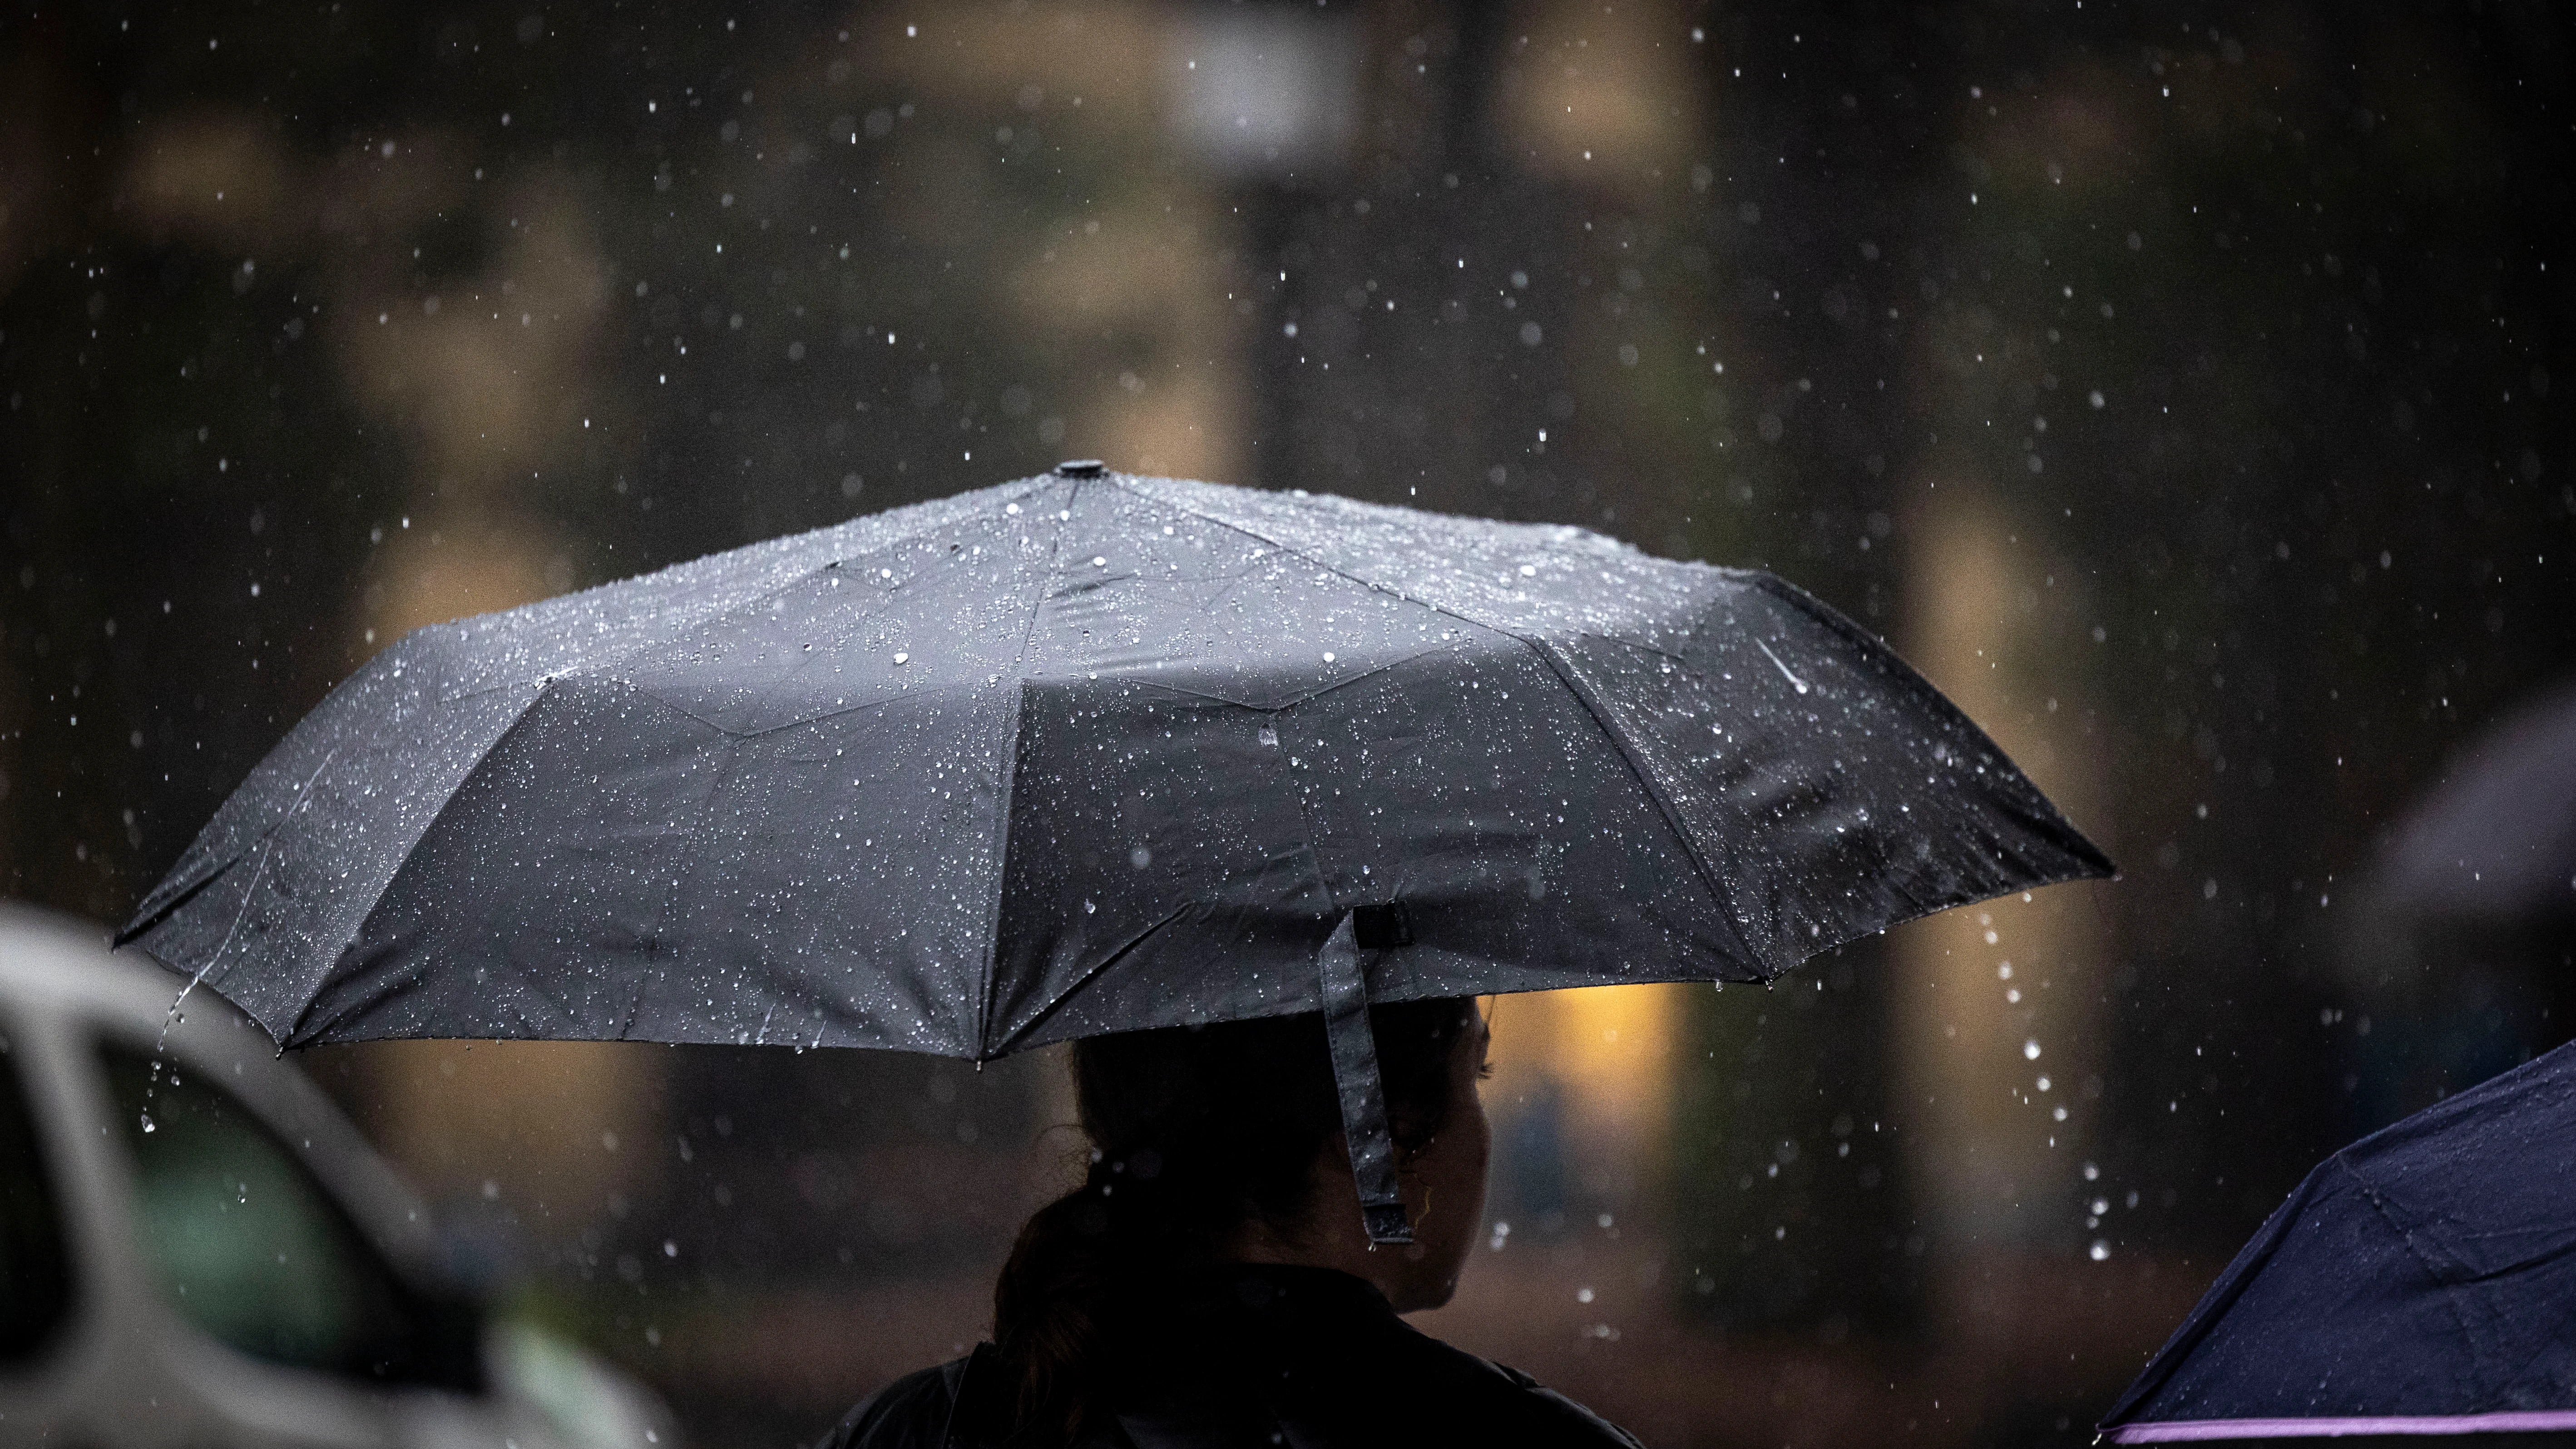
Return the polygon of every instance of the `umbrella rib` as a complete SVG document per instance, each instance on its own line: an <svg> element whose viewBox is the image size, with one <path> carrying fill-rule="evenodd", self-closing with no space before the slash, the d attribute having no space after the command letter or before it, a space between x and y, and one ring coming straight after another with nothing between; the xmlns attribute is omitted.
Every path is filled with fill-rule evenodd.
<svg viewBox="0 0 2576 1449"><path fill-rule="evenodd" d="M2319 1173L2313 1171L2238 1253L2131 1385L2105 1414L2098 1427L2105 1432L2118 1427L2161 1392L2258 1275L2290 1232L2317 1188Z"/></svg>
<svg viewBox="0 0 2576 1449"><path fill-rule="evenodd" d="M1141 685L1211 702L1274 713L1316 700L1367 681L1413 661L1440 652L1441 645L1425 647L1375 666L1362 672L1294 696L1274 705L1249 705L1222 695L1157 678L1128 676Z"/></svg>
<svg viewBox="0 0 2576 1449"><path fill-rule="evenodd" d="M1192 909L1192 903L1183 903L1141 929L1098 962L1086 969L1010 1035L993 1056L999 1056L1038 1029L1079 993L1084 986L1133 952L1145 942Z"/></svg>
<svg viewBox="0 0 2576 1449"><path fill-rule="evenodd" d="M2487 1360L2489 1346L2460 1304L2458 1290L2481 1281L2485 1275L2468 1276L2455 1270L2461 1266L2455 1257L2424 1241L2431 1235L2421 1234L2392 1212L2381 1186L2357 1170L2345 1149L2327 1160L2351 1181L2374 1216L2397 1238L2431 1281L2439 1287L2442 1306L2450 1312L2455 1330L2469 1346L2473 1361ZM2567 1248L2563 1246L2555 1256L2563 1255Z"/></svg>
<svg viewBox="0 0 2576 1449"><path fill-rule="evenodd" d="M1589 684L1551 642L1523 640L1543 661L1601 731L1656 808L1718 906L1738 928L1738 938L1758 964L1768 967L1765 954L1743 939L1741 915L1699 843L1684 824L1677 804L1657 784L1654 773L1636 743L1613 726ZM1794 959L1780 969L1785 970L1798 964Z"/></svg>
<svg viewBox="0 0 2576 1449"><path fill-rule="evenodd" d="M1007 885L1011 813L1028 691L1026 666L1061 552L1066 520L1060 519L1050 543L1045 566L1036 573L1035 586L1027 602L1026 618L1010 671L1014 684L990 838L995 841L990 904L986 916L983 981L978 994L974 1032L976 1060L1001 1053L984 1050L993 1023L1004 894ZM1079 498L1082 485L1078 479L1066 503L1066 512Z"/></svg>
<svg viewBox="0 0 2576 1449"><path fill-rule="evenodd" d="M1296 545L1271 536L1246 525L1195 509L1184 503L1128 486L1121 478L1118 484L1149 502L1287 553L1317 568L1365 588L1474 626L1529 642L1515 631L1481 621L1459 611L1415 597L1400 590L1364 577L1314 555Z"/></svg>
<svg viewBox="0 0 2576 1449"><path fill-rule="evenodd" d="M688 627L693 629L735 618L799 585L824 576L853 561L876 557L936 534L941 528L974 521L972 514L934 520L913 530L885 535L872 546L834 554L823 561L771 581L768 586L690 620ZM621 678L617 671L640 654L668 645L668 637L658 634L614 647L603 656L532 677L515 677L442 695L440 703L453 703L485 693L558 678ZM688 561L623 583L635 583L706 561L702 559ZM1044 483L1000 498L1010 503L1043 491ZM767 731L725 732L748 737ZM724 728L693 714L715 728Z"/></svg>
<svg viewBox="0 0 2576 1449"><path fill-rule="evenodd" d="M468 770L437 809L431 812L420 832L406 848L387 880L387 889L412 858L413 851L442 818L457 794L481 774L500 745L523 726L528 716L559 681L581 678L604 680L625 686L637 697L670 710L727 738L737 747L742 740L771 732L766 730L745 732L728 730L677 703L641 689L612 672L618 664L653 646L653 641L644 641L593 665L578 670L553 672L534 679L513 680L485 689L463 691L454 696L442 696L439 703L446 705L497 689L534 687L529 701L495 737L472 768ZM936 531L937 525L889 537L880 547L843 555L780 580L770 588L727 609L717 610L710 618L734 615L804 580L820 576L851 558L860 558L913 541ZM319 992L307 997L282 1040L290 1042L307 1035L306 1028L319 1004ZM616 1039L625 1039L631 1029L648 981L640 978L621 1017ZM360 929L382 902L384 892L380 891L360 917ZM722 781L717 782L702 805L702 811L712 809ZM1043 490L1043 485L1011 496L1020 498ZM846 713L870 707L862 704L833 714ZM666 908L674 895L666 891ZM692 840L703 831L692 831Z"/></svg>
<svg viewBox="0 0 2576 1449"><path fill-rule="evenodd" d="M537 683L526 703L491 738L470 767L466 769L404 847L373 898L365 904L350 935L351 942L360 937L420 845L438 825L459 794L482 773L501 744L519 731L549 691L554 679L550 677ZM278 1037L281 1047L310 1041L303 1030L321 999L322 987L328 984L332 968L326 968L314 987L307 993L285 1035Z"/></svg>
<svg viewBox="0 0 2576 1449"><path fill-rule="evenodd" d="M649 702L671 710L732 740L750 740L882 708L905 696L896 696L849 705L754 729L734 729L680 702L669 699L637 685L630 679L611 674L602 674L592 677L627 686Z"/></svg>
<svg viewBox="0 0 2576 1449"><path fill-rule="evenodd" d="M1730 897L1697 842L1684 827L1674 804L1665 795L1629 740L1611 725L1591 691L1580 683L1549 642L1500 625L1490 623L1352 573L1297 546L1248 527L1127 485L1122 479L1119 485L1154 503L1277 548L1316 567L1364 587L1470 625L1512 638L1537 654L1602 732L1655 806L1716 903L1741 926Z"/></svg>
<svg viewBox="0 0 2576 1449"><path fill-rule="evenodd" d="M334 761L343 747L334 745L302 784L276 818L257 833L252 845L238 851L181 891L167 904L152 912L150 920L138 919L116 935L115 945L126 945L174 911L180 903L228 871L256 848L263 854L249 891L255 893L258 874L264 872L267 849L277 833L303 806L312 789ZM242 917L238 914L208 966L228 947ZM247 909L252 894L246 892L243 910Z"/></svg>
<svg viewBox="0 0 2576 1449"><path fill-rule="evenodd" d="M138 944L140 938L198 896L241 862L247 851L222 859L173 894L168 902L147 914L138 910L137 917L116 934L110 945L118 949ZM163 959L146 944L142 949L157 960Z"/></svg>
<svg viewBox="0 0 2576 1449"><path fill-rule="evenodd" d="M665 929L656 931L649 945L645 970L639 971L627 1007L621 1016L615 1040L630 1040L635 1017L652 977L651 965L663 955L663 942L687 881L694 878L706 860L699 846L704 837L706 825L729 782L738 775L743 744L738 737L728 739L723 767L716 771L698 805L696 822L685 832L687 869L678 873L664 893L662 916Z"/></svg>

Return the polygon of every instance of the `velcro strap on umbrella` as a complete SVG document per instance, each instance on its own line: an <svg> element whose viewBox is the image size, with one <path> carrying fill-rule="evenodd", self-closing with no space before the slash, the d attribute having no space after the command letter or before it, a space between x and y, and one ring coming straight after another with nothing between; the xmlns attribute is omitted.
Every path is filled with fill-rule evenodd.
<svg viewBox="0 0 2576 1449"><path fill-rule="evenodd" d="M1344 914L1318 954L1321 998L1350 1158L1366 1229L1372 1243L1410 1244L1414 1239L1398 1188L1395 1153L1369 1015L1369 995L1357 941L1356 912Z"/></svg>

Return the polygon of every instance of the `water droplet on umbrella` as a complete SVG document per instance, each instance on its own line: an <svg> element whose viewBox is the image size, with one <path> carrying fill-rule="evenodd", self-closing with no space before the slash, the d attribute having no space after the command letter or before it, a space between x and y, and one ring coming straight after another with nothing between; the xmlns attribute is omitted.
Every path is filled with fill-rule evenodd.
<svg viewBox="0 0 2576 1449"><path fill-rule="evenodd" d="M893 655L893 663L897 665L902 665L908 663L909 655L907 652L899 651Z"/></svg>

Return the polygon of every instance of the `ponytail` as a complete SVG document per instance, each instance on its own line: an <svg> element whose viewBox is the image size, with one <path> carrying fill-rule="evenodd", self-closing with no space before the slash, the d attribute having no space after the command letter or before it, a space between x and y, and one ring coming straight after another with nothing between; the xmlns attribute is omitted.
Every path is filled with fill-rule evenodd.
<svg viewBox="0 0 2576 1449"><path fill-rule="evenodd" d="M1115 1347L1175 1275L1216 1261L1229 1235L1249 1222L1290 1231L1307 1210L1312 1164L1341 1125L1324 1030L1317 1014L1093 1037L1074 1044L1071 1061L1079 1122L1093 1145L1084 1181L1027 1220L996 1282L994 1330L999 1357L1011 1386L1009 1442L1029 1448L1070 1444L1087 1428L1117 1370ZM1449 1065L1473 1002L1448 998L1372 1008L1371 1019L1398 1148L1418 1151L1440 1128L1449 1104Z"/></svg>
<svg viewBox="0 0 2576 1449"><path fill-rule="evenodd" d="M1010 1409L1015 1441L1069 1443L1080 1433L1088 1404L1084 1389L1100 1356L1099 1347L1115 1310L1121 1252L1105 1240L1113 1224L1106 1200L1115 1194L1096 1160L1082 1186L1039 1209L1022 1227L995 1287L995 1335L1000 1353L1016 1380Z"/></svg>

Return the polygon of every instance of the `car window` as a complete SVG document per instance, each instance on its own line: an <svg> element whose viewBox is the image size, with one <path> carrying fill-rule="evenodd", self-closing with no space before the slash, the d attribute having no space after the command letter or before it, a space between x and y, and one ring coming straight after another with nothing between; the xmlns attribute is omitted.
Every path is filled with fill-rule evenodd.
<svg viewBox="0 0 2576 1449"><path fill-rule="evenodd" d="M71 1282L59 1215L29 1099L20 1076L20 1064L6 1031L0 1031L0 1364L27 1358L41 1349L69 1311Z"/></svg>
<svg viewBox="0 0 2576 1449"><path fill-rule="evenodd" d="M167 1059L111 1045L102 1051L123 1132L135 1159L135 1223L142 1255L162 1294L181 1316L221 1343L260 1359L362 1378L475 1387L477 1378L470 1319L459 1307L414 1290L388 1267L300 1159L231 1095Z"/></svg>

